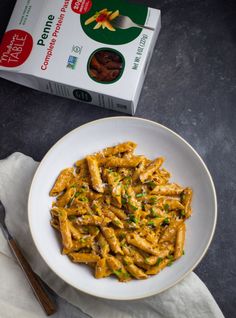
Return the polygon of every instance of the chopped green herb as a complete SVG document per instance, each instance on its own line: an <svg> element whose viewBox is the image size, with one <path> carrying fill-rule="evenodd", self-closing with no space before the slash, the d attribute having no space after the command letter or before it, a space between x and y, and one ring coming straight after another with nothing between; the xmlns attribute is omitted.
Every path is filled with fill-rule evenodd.
<svg viewBox="0 0 236 318"><path fill-rule="evenodd" d="M125 198L123 198L121 199L122 205L125 205L127 203L127 199Z"/></svg>
<svg viewBox="0 0 236 318"><path fill-rule="evenodd" d="M74 196L76 198L82 193L80 192L76 192Z"/></svg>
<svg viewBox="0 0 236 318"><path fill-rule="evenodd" d="M165 218L162 223L162 225L169 225L170 222L168 218Z"/></svg>
<svg viewBox="0 0 236 318"><path fill-rule="evenodd" d="M125 181L126 185L130 185L132 181L132 180L131 176L128 176L124 178L124 183Z"/></svg>
<svg viewBox="0 0 236 318"><path fill-rule="evenodd" d="M73 221L77 219L77 216L73 215L69 215L68 218L70 221Z"/></svg>
<svg viewBox="0 0 236 318"><path fill-rule="evenodd" d="M119 225L120 223L121 222L117 220L113 220L113 223L114 221L115 225Z"/></svg>
<svg viewBox="0 0 236 318"><path fill-rule="evenodd" d="M170 261L167 265L167 266L171 266L173 264L174 260L174 256L172 255L168 255L167 257Z"/></svg>
<svg viewBox="0 0 236 318"><path fill-rule="evenodd" d="M76 188L76 184L74 184L69 187L71 188Z"/></svg>
<svg viewBox="0 0 236 318"><path fill-rule="evenodd" d="M150 210L153 217L156 218L160 218L160 217L155 211L152 207Z"/></svg>
<svg viewBox="0 0 236 318"><path fill-rule="evenodd" d="M185 210L181 210L180 213L181 217L184 217L185 215Z"/></svg>
<svg viewBox="0 0 236 318"><path fill-rule="evenodd" d="M156 263L157 266L159 266L163 259L164 258L159 257Z"/></svg>
<svg viewBox="0 0 236 318"><path fill-rule="evenodd" d="M80 201L84 202L88 202L88 198L84 197L83 197L79 199Z"/></svg>
<svg viewBox="0 0 236 318"><path fill-rule="evenodd" d="M122 272L122 268L121 268L117 270L112 271L114 272L113 273L119 277L121 276Z"/></svg>
<svg viewBox="0 0 236 318"><path fill-rule="evenodd" d="M136 194L136 197L139 198L145 196L147 194L144 192L142 193Z"/></svg>
<svg viewBox="0 0 236 318"><path fill-rule="evenodd" d="M138 219L132 214L130 214L129 217L129 221L131 222L138 223Z"/></svg>
<svg viewBox="0 0 236 318"><path fill-rule="evenodd" d="M156 187L156 183L154 181L150 181L146 184L150 187L151 187L151 189L155 188Z"/></svg>
<svg viewBox="0 0 236 318"><path fill-rule="evenodd" d="M183 249L182 255L185 255L185 251Z"/></svg>
<svg viewBox="0 0 236 318"><path fill-rule="evenodd" d="M130 276L130 275L127 271L125 274L124 272L124 277L127 278L131 277ZM129 264L128 263L128 265L129 265Z"/></svg>
<svg viewBox="0 0 236 318"><path fill-rule="evenodd" d="M74 197L72 197L67 204L67 207L70 207L74 199Z"/></svg>
<svg viewBox="0 0 236 318"><path fill-rule="evenodd" d="M155 205L157 202L158 201L156 197L151 197L150 199L150 203L151 205Z"/></svg>
<svg viewBox="0 0 236 318"><path fill-rule="evenodd" d="M113 170L109 168L109 169L106 170L110 173L114 172L113 171Z"/></svg>
<svg viewBox="0 0 236 318"><path fill-rule="evenodd" d="M119 236L120 241L121 240L125 238L126 237L125 233L120 233Z"/></svg>
<svg viewBox="0 0 236 318"><path fill-rule="evenodd" d="M169 205L168 204L164 204L164 206L163 206L165 211L168 212L169 212Z"/></svg>
<svg viewBox="0 0 236 318"><path fill-rule="evenodd" d="M153 221L149 221L147 224L151 226L155 226L155 223Z"/></svg>
<svg viewBox="0 0 236 318"><path fill-rule="evenodd" d="M139 209L133 205L133 204L129 202L129 205L132 209L133 210L135 211Z"/></svg>
<svg viewBox="0 0 236 318"><path fill-rule="evenodd" d="M80 240L78 240L82 243L85 243L86 241L86 239L84 238L80 238Z"/></svg>
<svg viewBox="0 0 236 318"><path fill-rule="evenodd" d="M180 195L181 202L183 202L186 198L185 194L182 192Z"/></svg>

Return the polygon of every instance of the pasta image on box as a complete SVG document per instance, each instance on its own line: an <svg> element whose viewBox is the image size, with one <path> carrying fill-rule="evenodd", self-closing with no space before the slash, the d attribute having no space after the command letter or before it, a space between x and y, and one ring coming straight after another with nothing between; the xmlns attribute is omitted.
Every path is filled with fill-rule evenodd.
<svg viewBox="0 0 236 318"><path fill-rule="evenodd" d="M37 90L93 104L98 106L131 114L135 113L142 86L161 25L160 14L159 10L121 0L60 0L56 1L44 0L17 0L15 7L0 46L0 76L4 78Z"/></svg>

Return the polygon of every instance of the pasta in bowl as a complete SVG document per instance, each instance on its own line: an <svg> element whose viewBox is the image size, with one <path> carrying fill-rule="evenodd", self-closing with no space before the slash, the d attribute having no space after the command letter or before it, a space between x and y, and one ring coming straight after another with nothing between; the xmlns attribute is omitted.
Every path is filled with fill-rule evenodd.
<svg viewBox="0 0 236 318"><path fill-rule="evenodd" d="M101 298L121 300L136 299L150 296L161 292L171 287L184 278L201 261L209 246L213 236L216 224L217 208L216 196L213 182L205 164L193 148L179 136L169 129L161 125L151 121L133 117L112 117L95 121L76 128L61 139L50 149L39 165L33 179L29 193L28 206L29 225L33 240L40 254L48 266L56 275L53 280L59 277L78 290ZM125 143L131 139L129 151L119 151L120 155L113 153L112 156L121 163L130 156L135 158L130 161L140 169L139 159L146 160L146 166L157 157L165 159L158 168L167 183L182 190L193 189L193 198L190 206L193 212L189 218L185 215L181 216L181 209L172 210L169 202L161 202L170 197L185 206L184 198L180 193L176 195L150 192L154 190L154 184L139 180L139 185L143 183L144 189L138 189L132 175L131 190L135 191L135 199L142 209L131 210L131 205L126 205L123 197L121 208L114 204L112 195L108 191L108 176L115 178L112 174L127 169L130 174L137 167L113 167L106 167L105 162L109 157L100 158L95 156L98 163L99 171L102 182L103 193L93 189L88 163L85 178L85 189L82 188L81 182L77 180L84 163L89 156L90 165L94 165L94 154L98 154L103 149ZM144 227L152 235L157 235L158 227L162 232L169 227L168 223L156 227L152 222L158 222L159 218L152 215L151 206L160 216L168 215L170 223L175 220L172 215L176 214L176 218L186 224L187 231L184 246L184 255L175 261L174 257L176 241L169 244L170 250L169 257L155 255L134 245L137 235L154 246L154 242L150 242L150 237L140 231L141 222L151 222ZM120 268L111 270L107 261L108 271L112 272L110 276L99 279L94 278L97 262L104 258L100 253L100 245L96 243L103 236L107 240L103 232L104 228L113 229L124 254L114 253L109 245L109 254L122 263L131 279L126 283L118 283ZM68 213L65 219L77 229L83 228L84 233L79 233L78 239L71 235L72 243L83 244L86 237L92 238L91 246L86 246L70 253L82 253L96 255L96 261L85 264L71 261L67 249L62 247L62 239L61 232L50 226L50 222L59 228L59 222L57 208L65 209ZM110 216L100 216L91 204L94 199L87 194L85 202L82 195L77 193L74 201L68 202L70 206L63 205L62 196L69 188L72 195L84 190L103 199L97 199L99 204L103 206L113 207L113 211L108 210ZM66 169L76 178L75 182L60 192L55 191L54 196L48 196L60 172ZM123 242L132 250L138 251L141 256L140 260L146 268L140 266L134 262L134 255L125 255L125 247L122 243L124 239L133 243ZM133 263L150 278L146 279L136 279L128 270L127 266ZM87 207L82 215L71 214L77 201L80 206L89 206L95 215L89 215ZM86 225L76 224L92 218L101 221L101 217L109 222L103 225ZM157 274L147 274L148 268L160 265L164 266L167 260L173 266L167 266ZM150 204L145 195L160 198L160 207ZM121 221L124 228L119 227L111 220L114 213ZM164 260L159 260L153 265L149 263L158 256ZM122 184L130 179L122 175ZM126 237L122 238L122 231L127 231ZM139 211L143 213L136 220L136 215ZM153 179L156 188L158 179ZM61 251L68 254L61 256Z"/></svg>
<svg viewBox="0 0 236 318"><path fill-rule="evenodd" d="M88 264L94 268L95 278L102 278L114 275L122 282L128 282L131 278L146 279L150 275L155 275L181 257L184 252L185 231L186 231L185 221L191 214L192 189L184 188L177 184L169 182L170 174L162 165L164 161L164 157L159 157L152 161L144 156L133 154L137 144L133 142L127 142L105 149L76 162L75 167L62 170L50 192L50 196L57 196L56 201L53 202L51 212L51 225L60 232L63 246L62 253L68 255L73 262Z"/></svg>

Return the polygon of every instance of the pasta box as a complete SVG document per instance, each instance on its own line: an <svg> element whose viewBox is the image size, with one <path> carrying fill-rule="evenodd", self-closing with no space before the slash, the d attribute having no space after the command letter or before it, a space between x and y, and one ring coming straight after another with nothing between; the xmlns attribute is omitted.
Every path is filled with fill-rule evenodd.
<svg viewBox="0 0 236 318"><path fill-rule="evenodd" d="M161 26L159 10L121 0L59 0L55 1L45 0L18 0L16 4L6 31L3 37L0 48L0 76L4 78L37 90L93 104L98 106L131 114L135 113L142 86L156 40Z"/></svg>

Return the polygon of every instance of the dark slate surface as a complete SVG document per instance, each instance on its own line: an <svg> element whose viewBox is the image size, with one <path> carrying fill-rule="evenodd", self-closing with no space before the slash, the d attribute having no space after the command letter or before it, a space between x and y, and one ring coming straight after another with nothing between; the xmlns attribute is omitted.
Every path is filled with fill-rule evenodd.
<svg viewBox="0 0 236 318"><path fill-rule="evenodd" d="M235 138L236 114L235 110L236 94L236 4L235 0L230 1L216 0L173 0L151 1L145 3L162 9L162 30L154 52L152 60L142 92L136 116L151 119L165 125L178 133L188 141L199 153L207 164L215 182L218 198L219 212L216 232L212 243L207 254L195 271L205 283L214 296L226 317L235 317L236 301L236 215L235 211L236 199L235 193L236 189L235 175L236 167L235 155L236 151ZM39 161L52 145L61 137L74 128L89 121L109 116L117 116L122 114L119 113L45 94L0 79L0 158L4 158L13 152L20 151ZM0 0L0 36L4 32L14 1ZM67 316L76 316L72 307L68 305ZM64 303L58 299L61 309Z"/></svg>

